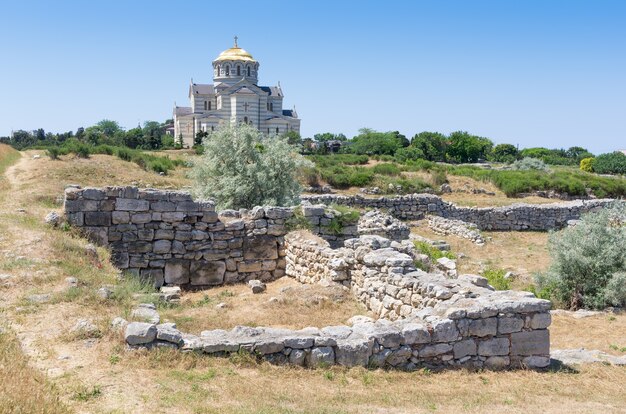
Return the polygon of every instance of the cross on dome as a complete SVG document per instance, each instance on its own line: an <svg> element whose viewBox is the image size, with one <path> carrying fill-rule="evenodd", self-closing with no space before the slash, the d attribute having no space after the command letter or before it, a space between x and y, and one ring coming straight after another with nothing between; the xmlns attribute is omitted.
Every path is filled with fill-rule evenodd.
<svg viewBox="0 0 626 414"><path fill-rule="evenodd" d="M234 47L237 48L238 46L237 42L238 38L239 37L235 35L234 38Z"/></svg>

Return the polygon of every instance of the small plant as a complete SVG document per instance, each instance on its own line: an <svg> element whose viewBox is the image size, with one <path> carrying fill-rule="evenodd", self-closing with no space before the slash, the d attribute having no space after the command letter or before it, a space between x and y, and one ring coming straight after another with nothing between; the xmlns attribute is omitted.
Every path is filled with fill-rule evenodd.
<svg viewBox="0 0 626 414"><path fill-rule="evenodd" d="M109 361L111 365L115 365L119 363L121 361L121 357L117 354L111 354L109 357Z"/></svg>
<svg viewBox="0 0 626 414"><path fill-rule="evenodd" d="M85 387L81 387L74 393L73 398L74 400L81 401L85 402L98 397L102 394L100 387L97 385L91 388Z"/></svg>
<svg viewBox="0 0 626 414"><path fill-rule="evenodd" d="M430 180L433 186L439 187L440 186L448 182L447 174L446 174L445 170L432 170L430 173Z"/></svg>
<svg viewBox="0 0 626 414"><path fill-rule="evenodd" d="M59 159L61 152L57 147L51 147L47 149L46 153L49 157L51 160L55 160Z"/></svg>
<svg viewBox="0 0 626 414"><path fill-rule="evenodd" d="M483 277L487 278L489 284L497 290L510 290L511 286L510 280L505 278L506 271L503 269L487 268L482 275Z"/></svg>
<svg viewBox="0 0 626 414"><path fill-rule="evenodd" d="M358 211L345 206L339 205L331 205L331 209L333 209L333 217L327 227L330 231L336 235L342 235L345 227L349 226L354 225L358 222L360 215Z"/></svg>
<svg viewBox="0 0 626 414"><path fill-rule="evenodd" d="M621 347L615 344L610 344L609 347L611 349L622 353L626 352L626 347Z"/></svg>
<svg viewBox="0 0 626 414"><path fill-rule="evenodd" d="M445 257L452 260L456 259L456 256L452 252L448 251L443 251L433 246L426 242L418 241L414 241L415 246L422 254L426 254L431 260L431 261L435 261L440 258Z"/></svg>
<svg viewBox="0 0 626 414"><path fill-rule="evenodd" d="M303 214L301 206L294 209L292 216L286 220L285 226L288 231L303 230L311 230L311 223Z"/></svg>
<svg viewBox="0 0 626 414"><path fill-rule="evenodd" d="M521 160L518 160L511 164L511 168L514 170L529 171L527 170L547 171L549 170L547 165L541 160L537 158L526 157Z"/></svg>
<svg viewBox="0 0 626 414"><path fill-rule="evenodd" d="M395 176L400 175L401 172L398 166L394 164L388 163L384 163L376 165L372 168L372 169L374 173L378 174L383 175Z"/></svg>

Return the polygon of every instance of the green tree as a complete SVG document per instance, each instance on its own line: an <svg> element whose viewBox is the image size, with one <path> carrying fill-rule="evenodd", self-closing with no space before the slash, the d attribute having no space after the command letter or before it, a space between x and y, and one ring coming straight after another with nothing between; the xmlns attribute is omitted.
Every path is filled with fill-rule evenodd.
<svg viewBox="0 0 626 414"><path fill-rule="evenodd" d="M424 154L424 158L430 161L445 161L445 156L448 143L446 136L440 133L424 131L414 136L410 145L420 150Z"/></svg>
<svg viewBox="0 0 626 414"><path fill-rule="evenodd" d="M153 121L145 121L142 129L143 137L143 142L141 146L146 149L159 149L161 146L162 140L161 138L164 133L164 127L159 122Z"/></svg>
<svg viewBox="0 0 626 414"><path fill-rule="evenodd" d="M497 144L492 150L489 159L496 162L511 163L518 158L519 151L514 145L510 144Z"/></svg>
<svg viewBox="0 0 626 414"><path fill-rule="evenodd" d="M116 133L122 131L121 127L119 125L116 121L108 120L109 119L104 119L99 122L96 125L100 132L109 137L113 137Z"/></svg>
<svg viewBox="0 0 626 414"><path fill-rule="evenodd" d="M298 132L294 131L288 131L282 134L287 140L290 145L301 145L302 141L301 135Z"/></svg>
<svg viewBox="0 0 626 414"><path fill-rule="evenodd" d="M394 155L397 150L403 146L403 143L400 137L394 132L378 132L368 128L363 128L359 130L359 135L353 138L349 150L354 153L368 155Z"/></svg>
<svg viewBox="0 0 626 414"><path fill-rule="evenodd" d="M320 142L333 141L331 140L345 141L348 139L347 138L344 134L340 133L339 134L335 134L328 132L324 133L319 133L314 135L314 137L315 141Z"/></svg>
<svg viewBox="0 0 626 414"><path fill-rule="evenodd" d="M138 125L138 127L131 129L125 133L124 138L124 145L134 149L140 147L143 143L143 131Z"/></svg>
<svg viewBox="0 0 626 414"><path fill-rule="evenodd" d="M296 204L301 189L296 177L300 168L314 166L298 154L296 148L288 143L286 137L278 136L266 136L250 126L244 124L236 126L229 126L221 128L203 141L204 153L192 169L192 176L194 183L193 190L196 197L203 199L214 198L219 208L250 208L257 205L265 205L286 206Z"/></svg>
<svg viewBox="0 0 626 414"><path fill-rule="evenodd" d="M450 146L448 146L446 156L451 161L461 163L468 163L476 162L480 159L485 159L486 155L490 153L493 146L493 143L489 139L472 135L464 131L456 131L449 135Z"/></svg>

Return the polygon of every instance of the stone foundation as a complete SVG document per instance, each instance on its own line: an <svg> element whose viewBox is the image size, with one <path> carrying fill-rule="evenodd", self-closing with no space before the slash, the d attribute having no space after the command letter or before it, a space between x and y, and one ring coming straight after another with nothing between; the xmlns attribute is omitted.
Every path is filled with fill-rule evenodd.
<svg viewBox="0 0 626 414"><path fill-rule="evenodd" d="M413 194L404 196L390 197L366 198L359 196L319 195L302 197L312 203L337 204L360 208L371 208L387 210L392 216L400 219L419 220L429 214L476 224L480 230L512 231L529 230L543 231L562 228L566 226L568 221L580 219L581 214L599 209L615 201L611 199L581 200L539 205L531 204L515 204L510 206L477 208L471 207L461 207L444 201L438 196L427 194Z"/></svg>

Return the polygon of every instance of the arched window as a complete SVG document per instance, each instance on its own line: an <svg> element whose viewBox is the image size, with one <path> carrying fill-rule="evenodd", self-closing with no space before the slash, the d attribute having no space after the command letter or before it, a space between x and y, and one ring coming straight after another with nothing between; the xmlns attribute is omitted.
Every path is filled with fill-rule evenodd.
<svg viewBox="0 0 626 414"><path fill-rule="evenodd" d="M207 110L208 104L208 102L206 101L204 101L204 110Z"/></svg>
<svg viewBox="0 0 626 414"><path fill-rule="evenodd" d="M241 69L239 65L237 67L237 76L241 76Z"/></svg>
<svg viewBox="0 0 626 414"><path fill-rule="evenodd" d="M221 74L221 69L218 65L217 70L217 76L220 76Z"/></svg>
<svg viewBox="0 0 626 414"><path fill-rule="evenodd" d="M225 65L225 75L228 76L230 75L230 72L228 64L226 67Z"/></svg>
<svg viewBox="0 0 626 414"><path fill-rule="evenodd" d="M279 127L276 127L276 134L280 133L279 132Z"/></svg>
<svg viewBox="0 0 626 414"><path fill-rule="evenodd" d="M211 101L208 101L208 110L212 110L212 105Z"/></svg>
<svg viewBox="0 0 626 414"><path fill-rule="evenodd" d="M247 76L251 76L251 70L249 66L247 68Z"/></svg>
<svg viewBox="0 0 626 414"><path fill-rule="evenodd" d="M246 117L248 116L244 117L244 123L247 124L248 124L248 117Z"/></svg>

